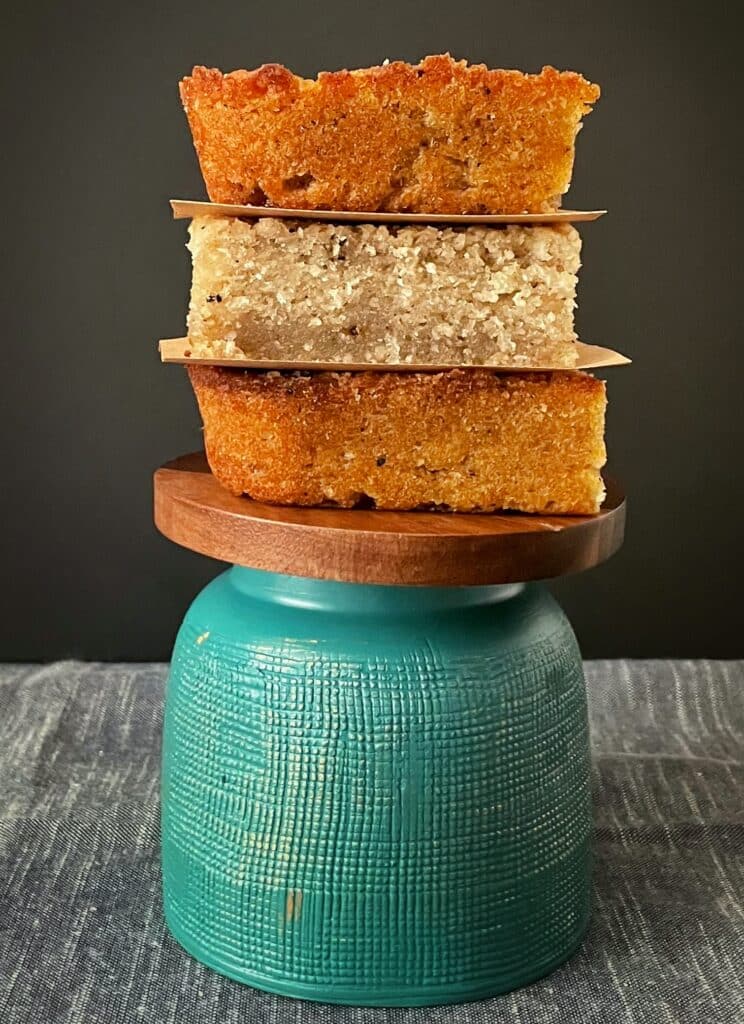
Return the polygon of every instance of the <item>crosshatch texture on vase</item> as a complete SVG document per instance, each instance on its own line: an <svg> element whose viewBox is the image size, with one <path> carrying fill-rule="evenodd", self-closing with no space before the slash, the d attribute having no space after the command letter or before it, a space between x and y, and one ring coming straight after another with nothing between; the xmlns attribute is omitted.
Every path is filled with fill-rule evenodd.
<svg viewBox="0 0 744 1024"><path fill-rule="evenodd" d="M235 568L216 580L194 603L179 634L172 664L166 715L163 790L163 863L166 913L171 929L185 947L216 969L261 988L328 1001L389 1004L449 1002L502 991L540 975L565 958L579 942L588 915L588 743L583 675L575 640L563 613L540 587L512 588L508 599L460 606L451 595L418 611L386 615L379 592L409 590L294 580L361 603L334 616L332 607L300 607L256 596L274 576ZM364 607L364 591L376 591L377 610Z"/></svg>

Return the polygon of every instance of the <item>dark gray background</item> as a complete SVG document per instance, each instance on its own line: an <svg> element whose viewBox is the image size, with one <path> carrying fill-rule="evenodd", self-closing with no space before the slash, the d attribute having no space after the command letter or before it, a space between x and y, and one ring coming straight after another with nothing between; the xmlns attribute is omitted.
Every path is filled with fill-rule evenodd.
<svg viewBox="0 0 744 1024"><path fill-rule="evenodd" d="M555 586L589 656L741 656L741 601L744 416L738 374L744 369L738 332L742 287L740 234L742 137L739 36L723 2L711 3L439 0L411 3L211 3L183 0L179 3L27 3L2 16L2 99L4 354L2 422L6 439L0 520L7 599L0 620L0 658L44 660L64 656L133 660L165 658L187 602L219 566L165 542L151 526L151 471L162 461L199 446L199 422L183 371L159 366L154 341L183 332L189 280L184 224L170 222L167 197L201 197L204 192L175 84L196 62L228 69L279 60L301 74L450 50L474 61L535 71L545 63L581 71L603 87L603 96L581 135L570 206L608 206L611 215L585 229L578 323L584 340L616 346L636 359L633 367L610 373L609 468L624 481L631 499L628 538L623 552L604 567Z"/></svg>

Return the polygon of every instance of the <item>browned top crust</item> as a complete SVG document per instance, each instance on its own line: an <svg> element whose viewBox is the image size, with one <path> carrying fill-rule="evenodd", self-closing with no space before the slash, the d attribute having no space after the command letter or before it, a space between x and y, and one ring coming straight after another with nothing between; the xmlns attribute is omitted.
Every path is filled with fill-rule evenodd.
<svg viewBox="0 0 744 1024"><path fill-rule="evenodd" d="M427 57L418 65L396 62L367 69L321 73L315 81L302 79L276 63L223 75L219 70L197 67L179 86L210 200L218 202L315 209L447 213L500 213L543 212L555 208L570 182L575 139L581 120L599 95L599 88L577 74L546 67L536 76L513 70L492 70L444 55Z"/></svg>
<svg viewBox="0 0 744 1024"><path fill-rule="evenodd" d="M482 369L453 370L442 373L403 373L357 372L301 374L247 371L190 365L189 373L202 415L208 461L216 478L234 494L246 493L258 500L282 504L355 506L364 494L380 508L412 509L427 504L463 511L509 508L532 512L594 513L598 510L604 492L599 470L605 460L604 435L605 383L587 374L573 372L500 374Z"/></svg>

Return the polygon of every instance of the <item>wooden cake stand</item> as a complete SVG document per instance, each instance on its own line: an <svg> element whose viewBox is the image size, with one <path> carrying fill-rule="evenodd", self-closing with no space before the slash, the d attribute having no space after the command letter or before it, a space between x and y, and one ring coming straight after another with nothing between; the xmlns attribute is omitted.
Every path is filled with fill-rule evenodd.
<svg viewBox="0 0 744 1024"><path fill-rule="evenodd" d="M234 979L283 995L359 1005L420 1005L457 1002L494 995L542 976L566 959L582 940L589 913L589 748L582 662L570 623L538 580L591 568L617 551L623 539L625 506L621 492L611 482L603 510L596 516L469 515L275 507L233 497L215 482L201 453L170 462L155 473L155 522L177 544L234 564L196 597L175 643L167 696L163 759L162 857L166 919L173 935L196 958Z"/></svg>
<svg viewBox="0 0 744 1024"><path fill-rule="evenodd" d="M281 574L368 584L447 586L500 584L550 578L592 568L616 552L624 539L625 501L616 483L608 480L606 501L600 514L592 516L551 516L518 514L450 514L438 512L401 512L272 506L233 496L220 486L211 474L203 453L192 453L166 464L155 473L155 521L159 530L172 541L212 558Z"/></svg>

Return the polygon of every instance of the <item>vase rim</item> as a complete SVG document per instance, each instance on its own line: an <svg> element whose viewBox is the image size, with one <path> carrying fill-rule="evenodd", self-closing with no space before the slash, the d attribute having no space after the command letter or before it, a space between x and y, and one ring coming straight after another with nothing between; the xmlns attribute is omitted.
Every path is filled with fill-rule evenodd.
<svg viewBox="0 0 744 1024"><path fill-rule="evenodd" d="M231 584L253 598L291 607L345 614L369 613L412 614L491 605L508 601L522 594L526 587L534 584L516 583L493 585L440 587L372 584L363 584L285 575L234 565L228 572Z"/></svg>

